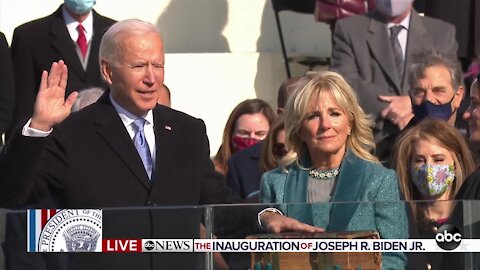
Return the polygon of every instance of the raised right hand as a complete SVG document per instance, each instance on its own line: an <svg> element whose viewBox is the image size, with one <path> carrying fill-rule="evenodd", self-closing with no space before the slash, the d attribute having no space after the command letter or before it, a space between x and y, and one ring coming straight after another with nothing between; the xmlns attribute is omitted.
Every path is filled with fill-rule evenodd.
<svg viewBox="0 0 480 270"><path fill-rule="evenodd" d="M282 215L277 213L266 212L261 216L262 224L264 229L270 232L277 233L291 231L302 232L315 233L324 232L323 228L312 226L301 222L295 219L288 217Z"/></svg>
<svg viewBox="0 0 480 270"><path fill-rule="evenodd" d="M44 131L48 131L56 124L60 123L69 116L73 104L78 94L77 92L72 92L65 101L65 91L67 83L68 74L68 70L63 60L53 63L49 73L43 70L40 85L34 107L34 111L30 125L30 127L36 129Z"/></svg>

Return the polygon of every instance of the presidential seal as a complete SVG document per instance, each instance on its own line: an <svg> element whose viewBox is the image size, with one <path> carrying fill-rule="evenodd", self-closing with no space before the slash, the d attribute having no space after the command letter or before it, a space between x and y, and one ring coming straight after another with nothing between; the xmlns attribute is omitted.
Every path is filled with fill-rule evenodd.
<svg viewBox="0 0 480 270"><path fill-rule="evenodd" d="M98 209L65 209L58 212L47 222L40 235L40 238L38 243L40 252L101 252L102 230L102 211Z"/></svg>

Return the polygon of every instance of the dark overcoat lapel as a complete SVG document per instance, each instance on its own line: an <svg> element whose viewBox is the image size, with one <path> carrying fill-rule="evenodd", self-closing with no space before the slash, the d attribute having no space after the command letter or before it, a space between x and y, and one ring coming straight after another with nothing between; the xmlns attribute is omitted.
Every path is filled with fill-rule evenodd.
<svg viewBox="0 0 480 270"><path fill-rule="evenodd" d="M175 147L178 135L177 133L179 127L176 125L174 120L169 113L168 109L158 104L154 111L154 123L156 146L156 156L155 177L153 184L156 196L161 204L163 199L164 200L171 197L170 190L170 181L175 181L175 179L169 179L170 170L177 168L172 168L172 158L174 155Z"/></svg>
<svg viewBox="0 0 480 270"><path fill-rule="evenodd" d="M110 25L110 22L106 22L102 20L98 13L92 10L93 22L93 35L90 41L90 48L88 65L85 71L76 50L76 43L71 39L65 24L62 13L62 6L58 9L52 14L50 22L50 41L54 49L58 52L62 59L69 59L69 70L77 75L82 81L86 81L87 77L92 78L97 78L99 75L98 65L99 53L98 49L100 45L102 34L107 30ZM78 91L82 89L74 89Z"/></svg>
<svg viewBox="0 0 480 270"><path fill-rule="evenodd" d="M75 47L76 46L72 39L71 39L65 24L62 13L62 6L58 9L52 14L50 22L50 32L49 30L50 37L50 41L52 45L53 49L55 49L63 59L69 59L69 70L76 73L78 77L83 79L85 76L85 71L84 71Z"/></svg>
<svg viewBox="0 0 480 270"><path fill-rule="evenodd" d="M126 167L130 169L136 177L136 180L146 187L145 188L150 189L150 181L135 147L128 133L111 102L109 96L109 90L100 99L98 102L99 105L96 114L95 124L97 132L107 145L109 145L114 153L119 156L124 163Z"/></svg>

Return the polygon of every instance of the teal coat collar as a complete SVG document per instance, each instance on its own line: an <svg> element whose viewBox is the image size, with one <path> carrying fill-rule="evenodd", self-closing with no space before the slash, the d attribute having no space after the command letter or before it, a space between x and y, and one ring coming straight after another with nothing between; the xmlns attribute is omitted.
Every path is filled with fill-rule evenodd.
<svg viewBox="0 0 480 270"><path fill-rule="evenodd" d="M339 175L334 193L332 198L332 202L359 202L368 180L368 165L370 162L363 160L356 156L352 151L348 150L342 162ZM296 163L288 168L288 172L287 181L285 185L285 192L284 203L292 204L287 207L288 215L301 221L309 224L313 224L311 206L305 205L307 198L308 170L302 169ZM334 231L345 231L348 225L350 220L358 207L358 203L334 203L330 211L330 221L327 230ZM308 154L298 163L304 168L310 168L310 160Z"/></svg>

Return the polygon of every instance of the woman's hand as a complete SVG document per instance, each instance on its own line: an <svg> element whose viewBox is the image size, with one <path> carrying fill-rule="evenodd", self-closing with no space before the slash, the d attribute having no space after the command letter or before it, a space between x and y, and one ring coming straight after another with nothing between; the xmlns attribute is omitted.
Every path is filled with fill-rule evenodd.
<svg viewBox="0 0 480 270"><path fill-rule="evenodd" d="M288 231L306 232L313 233L324 232L324 228L316 227L303 223L302 223L295 219L287 217L277 213L271 212L266 212L261 215L261 223L264 229L269 232L278 233Z"/></svg>

